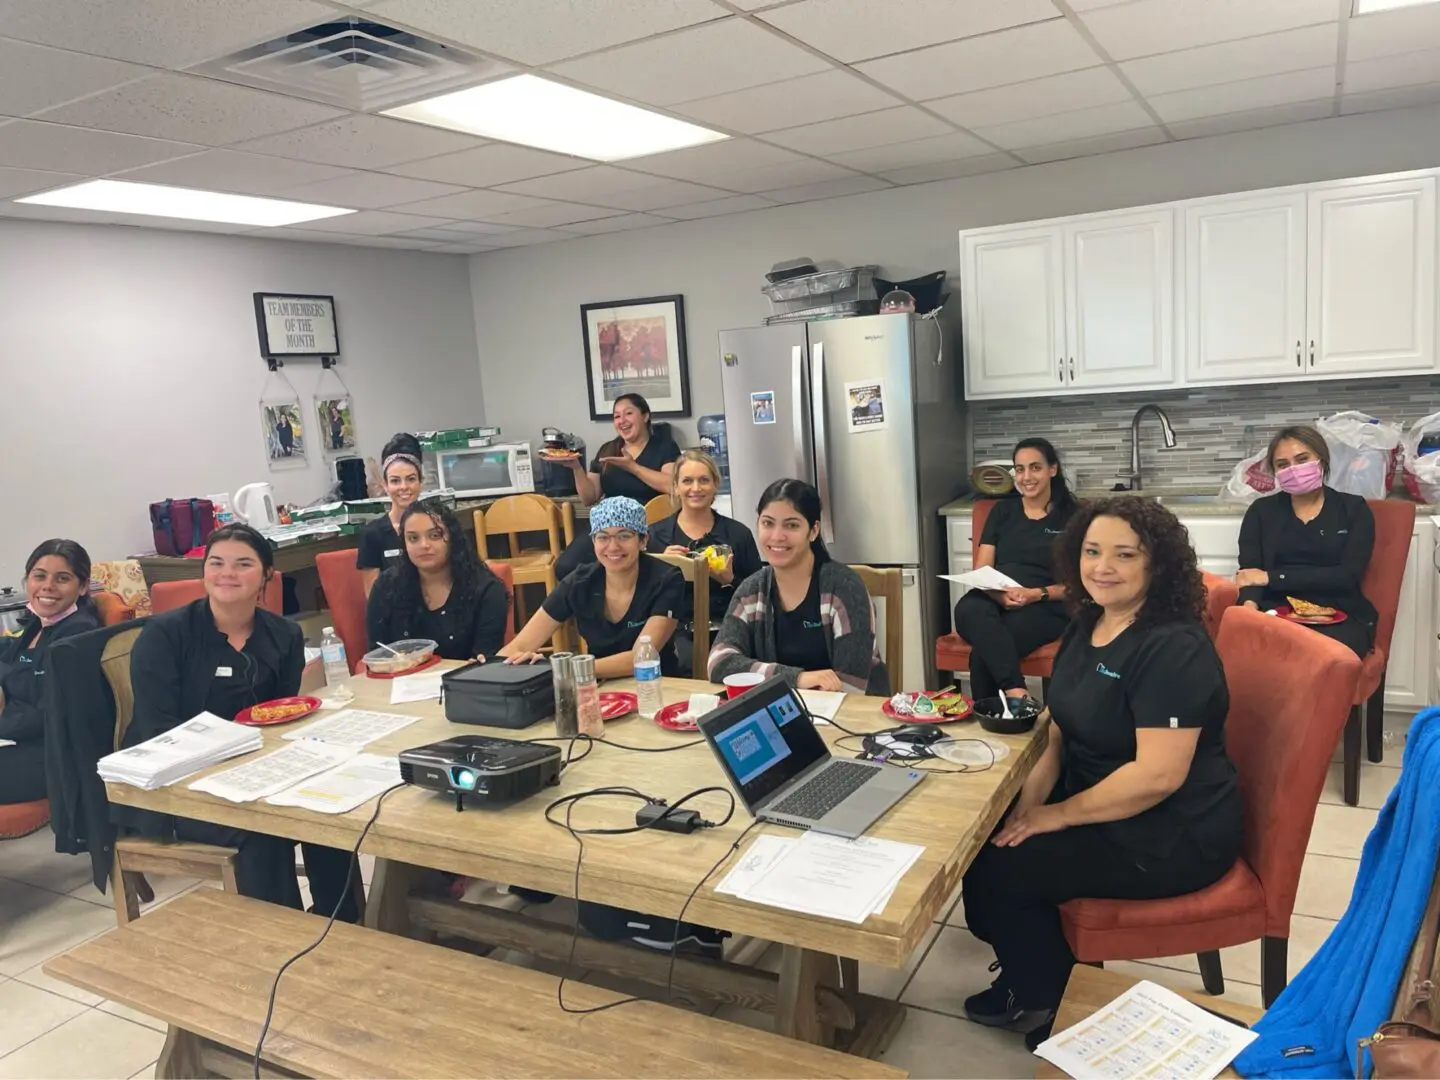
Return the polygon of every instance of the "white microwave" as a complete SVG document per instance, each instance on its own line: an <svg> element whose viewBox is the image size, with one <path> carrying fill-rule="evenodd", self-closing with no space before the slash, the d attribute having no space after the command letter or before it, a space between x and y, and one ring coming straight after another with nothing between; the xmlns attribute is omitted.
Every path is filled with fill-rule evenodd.
<svg viewBox="0 0 1440 1080"><path fill-rule="evenodd" d="M452 489L458 498L488 497L533 492L534 486L530 447L528 443L505 443L473 448L442 450L437 452L437 479L441 488Z"/></svg>

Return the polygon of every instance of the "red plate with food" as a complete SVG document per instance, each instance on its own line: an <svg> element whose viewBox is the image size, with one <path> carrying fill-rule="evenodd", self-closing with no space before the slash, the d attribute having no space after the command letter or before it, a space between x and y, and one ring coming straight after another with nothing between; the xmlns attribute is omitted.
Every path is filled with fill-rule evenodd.
<svg viewBox="0 0 1440 1080"><path fill-rule="evenodd" d="M1329 613L1309 614L1303 614L1296 611L1286 604L1273 609L1277 616L1288 621L1308 625L1316 626L1333 625L1347 620L1347 615L1343 612L1333 609L1325 609Z"/></svg>
<svg viewBox="0 0 1440 1080"><path fill-rule="evenodd" d="M580 455L577 451L548 448L544 448L539 451L539 456L545 459L553 461L564 461L577 459Z"/></svg>
<svg viewBox="0 0 1440 1080"><path fill-rule="evenodd" d="M698 730L698 723L688 715L689 702L687 700L670 704L661 709L654 718L655 723L659 726L668 730L693 732Z"/></svg>
<svg viewBox="0 0 1440 1080"><path fill-rule="evenodd" d="M638 711L638 699L636 694L628 692L606 691L599 694L602 718L607 721L613 721Z"/></svg>
<svg viewBox="0 0 1440 1080"><path fill-rule="evenodd" d="M321 707L321 699L313 696L298 696L277 699L257 704L242 710L234 719L235 723L253 726L266 726L288 723L311 715Z"/></svg>
<svg viewBox="0 0 1440 1080"><path fill-rule="evenodd" d="M441 662L442 658L438 655L432 655L430 658L412 667L393 672L379 672L372 670L367 667L366 674L368 678L385 680L406 677L428 669Z"/></svg>
<svg viewBox="0 0 1440 1080"><path fill-rule="evenodd" d="M880 707L884 715L901 723L928 723L941 724L973 719L970 699L961 694L950 692L930 696L936 707L936 712L928 714L902 713L895 709L891 699L886 699ZM912 701L917 697L917 692L907 692L904 696Z"/></svg>

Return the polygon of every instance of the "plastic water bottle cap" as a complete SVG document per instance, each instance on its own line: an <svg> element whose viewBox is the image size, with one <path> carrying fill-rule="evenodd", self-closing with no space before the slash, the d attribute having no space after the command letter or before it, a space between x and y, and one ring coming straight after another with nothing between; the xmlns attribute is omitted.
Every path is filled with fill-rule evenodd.
<svg viewBox="0 0 1440 1080"><path fill-rule="evenodd" d="M324 635L329 635L334 633L334 628L328 626L323 628L322 633Z"/></svg>
<svg viewBox="0 0 1440 1080"><path fill-rule="evenodd" d="M649 635L643 635L638 639L639 643L651 643L652 639Z"/></svg>

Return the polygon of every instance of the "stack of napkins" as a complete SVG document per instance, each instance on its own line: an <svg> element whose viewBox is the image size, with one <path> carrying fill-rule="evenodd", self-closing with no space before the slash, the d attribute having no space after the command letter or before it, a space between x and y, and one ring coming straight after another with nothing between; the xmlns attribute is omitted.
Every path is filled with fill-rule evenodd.
<svg viewBox="0 0 1440 1080"><path fill-rule="evenodd" d="M264 739L258 729L229 722L206 712L164 733L137 745L106 756L98 761L97 770L102 780L129 784L147 790L159 788L220 762L261 748Z"/></svg>

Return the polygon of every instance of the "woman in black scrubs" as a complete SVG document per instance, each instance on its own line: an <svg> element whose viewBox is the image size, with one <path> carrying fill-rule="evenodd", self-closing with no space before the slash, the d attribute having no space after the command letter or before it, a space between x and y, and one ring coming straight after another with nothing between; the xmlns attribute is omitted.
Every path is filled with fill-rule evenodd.
<svg viewBox="0 0 1440 1080"><path fill-rule="evenodd" d="M1046 747L1005 819L964 875L962 889L968 929L994 948L1000 974L991 987L964 1001L968 1018L991 1027L1014 1024L1028 1012L1041 1022L1026 1038L1031 1050L1047 1036L1075 959L1061 931L1059 904L1078 897L1149 899L1184 895L1212 885L1234 865L1243 836L1242 804L1235 771L1225 751L1224 727L1229 701L1223 668L1202 622L1206 593L1186 530L1167 509L1150 500L1123 496L1084 506L1070 519L1057 550L1058 570L1078 608L1055 660L1047 709L1039 721L1048 726Z"/></svg>
<svg viewBox="0 0 1440 1080"><path fill-rule="evenodd" d="M403 515L400 529L405 547L397 565L384 572L368 597L366 619L370 648L409 638L425 638L438 642L437 652L443 659L467 661L479 656L496 654L503 642L510 601L503 583L478 557L454 515L436 500L425 500L411 505Z"/></svg>
<svg viewBox="0 0 1440 1080"><path fill-rule="evenodd" d="M598 678L624 678L633 675L633 650L640 637L648 635L660 656L663 674L681 675L672 639L686 601L686 583L680 570L660 560L646 557L644 547L648 528L643 507L632 499L620 497L604 499L593 508L589 520L596 562L584 565L565 578L546 598L541 609L500 653L513 663L532 662L542 657L538 651L567 619L574 617L588 652L596 657L595 671Z"/></svg>
<svg viewBox="0 0 1440 1080"><path fill-rule="evenodd" d="M997 502L986 519L975 559L976 568L991 566L1018 582L1021 587L998 591L971 590L957 602L954 613L955 631L971 645L970 687L973 699L989 698L1001 693L1014 697L1026 696L1026 684L1020 669L1022 657L1061 636L1070 618L1064 606L1065 587L1057 583L1053 553L1055 543L1078 504L1069 490L1057 452L1047 439L1032 438L1019 441L1012 454L1015 488L1011 496Z"/></svg>
<svg viewBox="0 0 1440 1080"><path fill-rule="evenodd" d="M87 595L92 563L84 548L72 540L52 539L40 544L27 558L25 583L28 610L21 620L18 636L0 639L0 740L7 740L15 745L0 745L0 805L42 800L47 794L44 757L45 719L44 685L49 649L55 642L99 627L99 616Z"/></svg>
<svg viewBox="0 0 1440 1080"><path fill-rule="evenodd" d="M413 435L402 433L392 437L382 452L381 475L392 504L386 515L368 522L359 533L356 565L360 572L365 593L368 597L382 571L390 569L400 561L403 546L400 534L402 514L419 498L422 488L422 447Z"/></svg>
<svg viewBox="0 0 1440 1080"><path fill-rule="evenodd" d="M1292 597L1333 608L1346 617L1329 625L1305 625L1346 645L1363 658L1373 644L1378 613L1361 591L1361 583L1371 558L1375 534L1373 513L1363 497L1334 490L1324 484L1330 468L1330 452L1322 435L1311 426L1290 426L1279 432L1270 443L1267 461L1281 491L1253 502L1245 513L1239 537L1239 603L1267 610L1288 605Z"/></svg>
<svg viewBox="0 0 1440 1080"><path fill-rule="evenodd" d="M204 564L205 598L147 620L130 656L135 708L123 745L131 747L163 733L205 711L230 721L245 707L298 693L305 661L301 627L259 606L274 567L271 550L265 538L248 525L232 524L214 531L207 542ZM294 841L205 822L145 814L138 819L144 832L172 832L177 839L237 848L236 879L241 894L300 909L301 899L294 863ZM302 843L302 852L316 911L350 921L359 917L353 893L345 889L351 852Z"/></svg>

